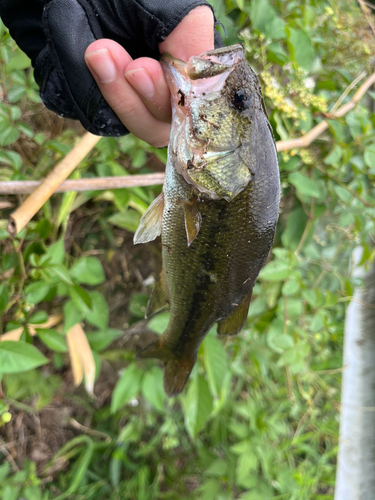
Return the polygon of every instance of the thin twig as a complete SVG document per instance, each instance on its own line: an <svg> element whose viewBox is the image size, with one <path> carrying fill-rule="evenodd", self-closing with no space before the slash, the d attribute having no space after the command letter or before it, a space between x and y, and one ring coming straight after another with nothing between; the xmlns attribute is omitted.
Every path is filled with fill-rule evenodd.
<svg viewBox="0 0 375 500"><path fill-rule="evenodd" d="M337 101L333 106L329 112L329 114L334 114L337 110L345 98L349 93L366 75L366 71L363 71L357 78L352 81L350 85L346 88L342 95L341 95Z"/></svg>
<svg viewBox="0 0 375 500"><path fill-rule="evenodd" d="M327 173L324 169L317 165L316 164L316 168L319 170L330 179L334 182L341 186L344 189L366 206L372 208L374 208L374 204L366 201L359 195L354 191L349 188L346 184Z"/></svg>
<svg viewBox="0 0 375 500"><path fill-rule="evenodd" d="M112 441L111 437L107 434L85 426L81 424L76 420L74 418L70 418L68 421L69 424L76 429L82 431L87 434L98 437L104 439L108 443Z"/></svg>
<svg viewBox="0 0 375 500"><path fill-rule="evenodd" d="M371 20L370 13L371 15L371 11L364 1L365 0L358 0L358 2L360 6L373 33L375 36L375 27Z"/></svg>
<svg viewBox="0 0 375 500"><path fill-rule="evenodd" d="M92 178L87 178L64 181L54 192L59 193L75 191L79 192L101 190L126 188L148 186L162 184L164 180L164 173L156 173L150 174L108 177ZM31 194L43 181L8 181L6 182L0 182L0 194Z"/></svg>
<svg viewBox="0 0 375 500"><path fill-rule="evenodd" d="M278 141L276 144L278 152L299 148L304 148L308 146L328 128L328 121L325 120L321 122L307 133L298 138L282 141ZM348 112L355 107L355 106L375 82L375 73L373 73L360 87L349 102L340 107L336 112L332 114L331 118L339 118L343 116Z"/></svg>

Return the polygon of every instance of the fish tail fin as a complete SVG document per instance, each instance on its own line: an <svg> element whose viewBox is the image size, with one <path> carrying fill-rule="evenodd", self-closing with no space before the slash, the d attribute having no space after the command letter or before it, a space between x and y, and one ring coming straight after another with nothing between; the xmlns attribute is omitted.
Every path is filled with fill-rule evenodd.
<svg viewBox="0 0 375 500"><path fill-rule="evenodd" d="M164 368L164 389L166 393L170 398L176 396L182 392L184 388L197 359L195 358L178 358L174 357L167 362Z"/></svg>
<svg viewBox="0 0 375 500"><path fill-rule="evenodd" d="M164 363L164 390L169 397L174 397L181 393L185 386L189 376L196 362L196 357L183 357L181 358L174 355L172 351L162 345L161 339L157 339L144 349L138 353L138 357L143 358L156 358L162 360Z"/></svg>

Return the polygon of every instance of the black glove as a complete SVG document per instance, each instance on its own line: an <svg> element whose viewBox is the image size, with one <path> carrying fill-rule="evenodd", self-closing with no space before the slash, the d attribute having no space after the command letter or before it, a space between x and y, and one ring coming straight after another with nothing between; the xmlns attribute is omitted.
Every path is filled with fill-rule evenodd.
<svg viewBox="0 0 375 500"><path fill-rule="evenodd" d="M94 41L101 38L113 39L124 47L133 59L143 56L159 59L158 44L164 40L190 11L200 5L210 5L204 0L0 0L0 16L21 49L30 57L35 68L35 78L40 88L41 97L46 107L60 115L70 118L79 119L84 127L93 134L116 136L127 134L127 130L103 98L84 60L85 49ZM223 46L220 36L215 29L215 46Z"/></svg>

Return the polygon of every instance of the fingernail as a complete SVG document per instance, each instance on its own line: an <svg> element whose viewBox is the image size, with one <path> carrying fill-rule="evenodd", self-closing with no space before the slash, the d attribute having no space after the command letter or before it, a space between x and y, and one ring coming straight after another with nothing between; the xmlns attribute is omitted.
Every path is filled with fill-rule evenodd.
<svg viewBox="0 0 375 500"><path fill-rule="evenodd" d="M138 68L140 69L131 70L125 73L125 76L128 81L140 95L148 100L153 98L155 93L155 87L153 82L147 71L142 68Z"/></svg>
<svg viewBox="0 0 375 500"><path fill-rule="evenodd" d="M95 51L89 52L85 54L85 58L89 63L90 68L95 74L98 80L102 83L110 83L114 81L116 77L116 68L109 52L107 49L100 49Z"/></svg>

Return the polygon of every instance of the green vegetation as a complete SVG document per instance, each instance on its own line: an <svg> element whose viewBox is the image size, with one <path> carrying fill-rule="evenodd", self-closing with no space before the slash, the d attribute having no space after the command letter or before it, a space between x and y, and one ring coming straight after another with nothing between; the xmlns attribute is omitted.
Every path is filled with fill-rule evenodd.
<svg viewBox="0 0 375 500"><path fill-rule="evenodd" d="M201 346L198 363L182 396L169 401L162 390L162 371L155 361L135 361L133 347L153 331L161 334L168 320L167 312L154 317L147 326L142 320L153 277L160 271L160 242L134 248L131 241L140 217L161 187L54 195L14 241L7 236L7 219L21 197L7 196L0 199L0 305L1 333L21 328L21 340L0 342L0 496L6 500L91 499L131 500L174 499L227 500L315 500L332 499L337 451L344 311L356 282L349 278L349 257L358 244L364 248L363 263L374 258L375 210L375 118L372 92L341 119L331 119L329 113L351 83L364 70L372 74L375 39L357 3L344 1L236 0L214 0L218 15L228 32L228 44L240 39L260 79L276 141L301 136L327 116L330 129L307 148L279 154L282 189L281 214L273 252L257 283L245 330L236 338L218 339L213 328ZM1 92L0 113L0 180L40 179L73 147L81 128L51 115L40 103L28 59L18 50L2 25L0 29ZM103 138L74 174L74 178L120 175L161 171L167 155L130 136L118 139ZM65 333L76 322L82 322L94 356L97 376L94 399L73 385ZM54 314L63 314L62 330L39 328ZM348 101L357 87L344 96L343 103Z"/></svg>

